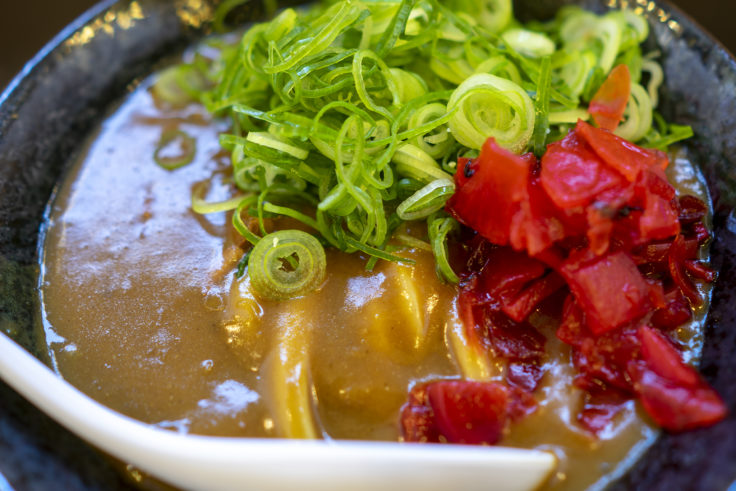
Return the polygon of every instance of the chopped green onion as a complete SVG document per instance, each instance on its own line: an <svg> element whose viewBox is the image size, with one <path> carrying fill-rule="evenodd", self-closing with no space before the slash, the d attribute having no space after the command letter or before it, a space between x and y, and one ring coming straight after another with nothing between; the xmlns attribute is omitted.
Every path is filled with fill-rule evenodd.
<svg viewBox="0 0 736 491"><path fill-rule="evenodd" d="M324 249L317 239L308 233L296 230L282 230L264 236L252 249L248 262L248 272L254 291L261 297L273 300L282 300L307 294L318 288L324 281L326 269L326 259Z"/></svg>
<svg viewBox="0 0 736 491"><path fill-rule="evenodd" d="M449 263L449 256L447 246L447 236L451 233L459 229L459 224L455 219L441 213L428 219L428 233L431 245L435 258L437 275L442 278L451 283L458 283L459 279L453 270Z"/></svg>
<svg viewBox="0 0 736 491"><path fill-rule="evenodd" d="M161 167L167 170L173 170L189 164L193 161L196 151L196 140L181 130L171 130L163 133L154 152L154 161Z"/></svg>
<svg viewBox="0 0 736 491"><path fill-rule="evenodd" d="M665 151L669 146L680 141L690 138L694 135L692 128L684 125L670 124L667 127L664 135L661 135L657 132L653 130L650 131L655 134L643 141L642 145L649 148L653 148Z"/></svg>
<svg viewBox="0 0 736 491"><path fill-rule="evenodd" d="M601 86L606 77L606 73L598 66L596 66L588 73L581 97L585 101L590 101Z"/></svg>
<svg viewBox="0 0 736 491"><path fill-rule="evenodd" d="M406 103L425 94L427 90L426 84L423 79L414 73L396 68L390 68L389 71L397 88L397 92L399 97L399 102Z"/></svg>
<svg viewBox="0 0 736 491"><path fill-rule="evenodd" d="M548 56L542 60L535 99L535 124L532 138L534 153L540 158L545 151L547 135L549 131L549 105L551 81L551 58Z"/></svg>
<svg viewBox="0 0 736 491"><path fill-rule="evenodd" d="M663 81L664 77L663 71L660 65L652 60L646 60L642 61L642 70L649 72L650 76L647 86L647 90L653 107L658 106L658 91Z"/></svg>
<svg viewBox="0 0 736 491"><path fill-rule="evenodd" d="M579 119L587 120L591 117L587 110L588 109L571 109L573 110L561 111L550 111L548 114L548 120L550 125L569 124L575 124Z"/></svg>
<svg viewBox="0 0 736 491"><path fill-rule="evenodd" d="M634 41L636 44L643 43L647 38L649 34L649 25L645 17L629 9L624 9L623 12L626 27L634 33Z"/></svg>
<svg viewBox="0 0 736 491"><path fill-rule="evenodd" d="M393 157L393 161L396 165L397 170L399 174L423 182L430 182L437 179L448 179L452 177L442 170L438 163L430 156L425 152L413 145L407 143L398 148Z"/></svg>
<svg viewBox="0 0 736 491"><path fill-rule="evenodd" d="M271 134L266 132L249 132L246 138L247 141L283 152L301 160L305 160L308 155L308 151L283 141Z"/></svg>
<svg viewBox="0 0 736 491"><path fill-rule="evenodd" d="M533 103L525 90L515 83L490 74L475 74L464 81L453 93L448 103L448 110L458 109L449 122L450 130L457 141L470 148L479 149L489 136L494 137L499 145L519 154L525 149L532 135L535 116Z"/></svg>
<svg viewBox="0 0 736 491"><path fill-rule="evenodd" d="M348 245L358 250L376 258L394 262L400 262L408 264L415 264L415 260L392 254L384 250L369 246L347 236L346 241Z"/></svg>
<svg viewBox="0 0 736 491"><path fill-rule="evenodd" d="M198 99L213 113L231 120L232 126L219 140L231 154L234 184L245 196L218 203L204 202L204 187L193 190L192 207L199 213L233 210L232 225L253 245L263 240L246 226L246 215L258 220L261 235L265 235L265 216L282 216L301 221L319 235L322 242L343 251L367 253L369 270L379 260L408 261L390 252L392 239L407 243L397 230L402 221L425 218L439 276L450 281L458 281L448 262L447 237L459 224L440 211L451 192L457 157L475 155L489 136L516 154L532 150L539 156L550 142L560 139L578 119L588 119L587 105L615 63L628 63L634 83L625 117L617 132L656 149L685 137L690 129L652 122L662 70L650 55L642 56L639 43L649 35L647 21L633 11L612 11L600 16L575 7L563 7L552 21L523 24L513 19L511 0L337 0L299 9L284 9L270 21L252 25L234 47L222 43L220 60L202 56L164 73L151 89L157 97L180 105ZM243 0L223 0L215 14L216 26L222 27ZM186 139L180 134L156 153L157 160ZM172 169L194 156L166 162L159 164Z"/></svg>
<svg viewBox="0 0 736 491"><path fill-rule="evenodd" d="M511 0L450 0L448 3L450 7L467 13L477 18L479 23L490 32L495 33L501 32L512 20L512 9Z"/></svg>
<svg viewBox="0 0 736 491"><path fill-rule="evenodd" d="M522 77L516 65L510 60L504 56L492 56L480 62L475 69L475 73L488 73L510 80L518 85L522 83Z"/></svg>
<svg viewBox="0 0 736 491"><path fill-rule="evenodd" d="M622 33L622 29L620 23L615 19L609 16L606 16L598 21L597 32L598 30L598 38L603 42L603 50L599 59L598 65L600 66L604 73L608 73L612 69L617 54L620 48Z"/></svg>
<svg viewBox="0 0 736 491"><path fill-rule="evenodd" d="M239 204L244 200L243 196L234 197L224 201L216 202L209 202L205 201L204 196L207 190L208 182L204 181L197 184L193 187L191 197L191 205L193 212L201 214L207 214L233 210L237 208Z"/></svg>
<svg viewBox="0 0 736 491"><path fill-rule="evenodd" d="M551 55L555 52L555 44L550 38L543 34L519 28L513 28L506 31L502 34L502 38L505 43L515 51L523 55L535 58L540 58Z"/></svg>
<svg viewBox="0 0 736 491"><path fill-rule="evenodd" d="M428 132L417 136L411 141L421 150L436 159L446 155L448 151L455 143L455 141L446 125L443 124ZM416 111L411 117L408 124L408 129L414 129L422 126L447 114L447 109L445 105L439 102L435 102L423 106Z"/></svg>
<svg viewBox="0 0 736 491"><path fill-rule="evenodd" d="M254 234L243 221L242 212L257 202L257 196L251 196L243 199L240 203L233 214L232 219L232 225L238 232L241 235L252 244L255 245L262 239Z"/></svg>
<svg viewBox="0 0 736 491"><path fill-rule="evenodd" d="M406 30L406 24L411 13L414 1L408 0L402 0L398 10L385 31L375 46L375 53L380 57L384 56L393 48L400 36Z"/></svg>
<svg viewBox="0 0 736 491"><path fill-rule="evenodd" d="M438 179L426 185L404 201L398 206L396 212L400 219L408 221L423 218L443 208L446 202L454 192L455 188L454 182L448 179Z"/></svg>
<svg viewBox="0 0 736 491"><path fill-rule="evenodd" d="M243 277L247 266L252 249L249 249L241 258L238 262L235 275L236 279L239 279Z"/></svg>
<svg viewBox="0 0 736 491"><path fill-rule="evenodd" d="M584 91L589 74L596 64L596 57L591 51L587 50L581 53L574 59L570 62L562 66L559 73L564 82L568 88L570 95L577 98Z"/></svg>
<svg viewBox="0 0 736 491"><path fill-rule="evenodd" d="M647 92L641 85L631 83L631 91L627 107L624 114L626 120L616 129L615 134L625 139L632 141L637 141L644 137L647 132L651 127L653 110L651 101Z"/></svg>
<svg viewBox="0 0 736 491"><path fill-rule="evenodd" d="M432 248L430 244L422 240L416 238L407 234L397 233L392 237L401 244L411 248L432 252Z"/></svg>
<svg viewBox="0 0 736 491"><path fill-rule="evenodd" d="M158 76L151 89L154 96L158 101L162 101L174 107L182 107L197 100L204 92L210 84L206 71L206 62L200 59L196 59L192 64L182 64L169 67L163 70Z"/></svg>

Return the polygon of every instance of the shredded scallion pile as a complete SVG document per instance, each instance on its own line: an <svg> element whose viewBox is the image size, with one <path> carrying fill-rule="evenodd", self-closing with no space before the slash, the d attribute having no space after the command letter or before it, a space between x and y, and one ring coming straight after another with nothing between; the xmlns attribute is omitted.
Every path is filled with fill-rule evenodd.
<svg viewBox="0 0 736 491"><path fill-rule="evenodd" d="M255 245L266 232L264 217L287 216L305 223L323 244L347 252L361 251L369 256L368 269L379 259L411 262L395 253L402 246L427 248L435 254L438 276L450 281L458 281L449 264L446 239L459 225L442 210L454 189L453 176L458 156L473 157L489 135L503 146L517 153L533 151L540 156L548 143L564 136L577 119L588 119L587 104L614 65L626 63L632 75L632 93L618 134L641 145L662 148L691 134L690 128L667 124L655 111L662 70L652 53L642 53L641 43L648 37L647 21L630 11L613 11L601 16L572 7L562 9L551 22L522 25L512 17L511 0L367 0L345 0L334 3L318 3L301 10L284 9L270 21L250 26L236 46L223 46L220 59L204 61L200 57L163 77L157 94L165 99L166 88L178 102L185 94L205 104L213 114L232 119L231 131L221 137L221 144L232 153L233 181L244 197L227 203L225 208L234 209L233 226ZM425 220L427 238L410 237L399 228L405 221ZM260 220L260 235L249 230L242 220L247 214ZM223 210L223 206L208 207L198 198L199 210ZM225 9L241 2L224 2Z"/></svg>

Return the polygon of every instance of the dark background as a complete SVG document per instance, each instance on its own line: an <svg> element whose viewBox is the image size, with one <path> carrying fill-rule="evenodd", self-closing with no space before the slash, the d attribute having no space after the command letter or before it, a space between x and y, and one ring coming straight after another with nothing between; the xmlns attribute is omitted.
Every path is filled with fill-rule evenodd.
<svg viewBox="0 0 736 491"><path fill-rule="evenodd" d="M67 24L95 3L95 0L0 0L0 67L0 91L20 71L24 63L29 59ZM673 3L689 14L729 48L732 52L736 52L736 29L733 25L733 15L736 11L733 0L672 0Z"/></svg>

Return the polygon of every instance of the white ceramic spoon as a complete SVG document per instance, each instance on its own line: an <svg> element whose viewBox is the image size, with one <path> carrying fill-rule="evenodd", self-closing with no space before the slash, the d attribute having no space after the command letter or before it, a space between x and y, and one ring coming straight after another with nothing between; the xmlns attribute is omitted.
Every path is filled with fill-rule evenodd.
<svg viewBox="0 0 736 491"><path fill-rule="evenodd" d="M498 447L478 447L454 445L423 445L345 441L336 442L212 437L179 434L149 426L113 411L96 402L69 384L5 335L0 334L0 377L35 405L61 424L93 445L135 467L181 488L197 490L333 490L420 489L424 491L453 489L474 490L533 490L540 486L556 466L555 456L545 452Z"/></svg>

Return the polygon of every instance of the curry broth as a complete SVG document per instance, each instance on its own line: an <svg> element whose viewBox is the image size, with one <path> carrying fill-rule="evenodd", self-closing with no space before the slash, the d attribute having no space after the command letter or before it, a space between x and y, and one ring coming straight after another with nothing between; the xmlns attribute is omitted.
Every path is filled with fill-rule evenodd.
<svg viewBox="0 0 736 491"><path fill-rule="evenodd" d="M202 434L257 437L276 436L398 440L398 413L413 383L457 376L480 368L463 365L464 342L455 311L456 288L438 282L430 253L415 250L404 252L418 261L415 268L381 261L373 272L365 272L365 257L328 250L328 277L318 291L303 298L282 302L263 301L251 295L247 276L237 281L233 272L236 259L225 212L201 217L189 210L192 186L223 173L229 161L218 145L218 126L196 105L178 111L156 107L144 83L106 120L61 186L50 208L41 266L42 323L38 334L46 339L51 364L67 380L103 404L141 421L176 431ZM534 321L548 337L547 373L535 395L539 403L538 411L513 427L501 444L550 450L559 457L559 469L548 487L576 489L603 485L652 443L657 432L632 401L600 439L593 438L574 422L581 396L571 385L573 374L568 347L555 340L553 319L536 313ZM151 157L162 132L179 127L198 139L194 163L172 172L159 168ZM696 357L703 326L693 323L680 330ZM211 187L208 199L226 198L230 188L219 176ZM501 376L503 362L491 359L485 369L489 378ZM702 187L694 177L692 186L702 195Z"/></svg>

